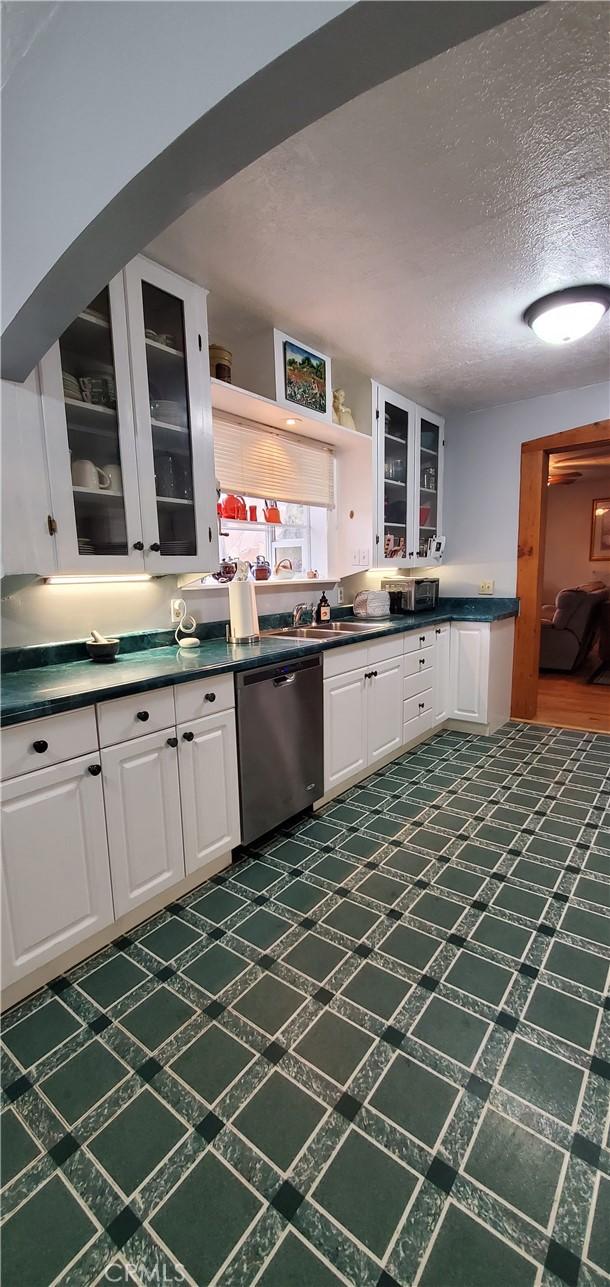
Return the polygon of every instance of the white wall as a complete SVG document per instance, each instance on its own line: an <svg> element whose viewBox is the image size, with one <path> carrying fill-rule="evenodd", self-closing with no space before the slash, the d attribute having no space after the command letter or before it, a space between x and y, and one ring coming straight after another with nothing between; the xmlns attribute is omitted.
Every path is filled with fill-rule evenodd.
<svg viewBox="0 0 610 1287"><path fill-rule="evenodd" d="M568 486L553 486L549 488L547 502L545 556L543 580L543 602L551 605L561 589L573 587L591 580L601 580L610 586L610 559L591 561L589 557L593 500L610 497L610 468L605 478L588 479L584 478Z"/></svg>
<svg viewBox="0 0 610 1287"><path fill-rule="evenodd" d="M610 384L600 384L448 418L445 429L445 504L446 560L440 572L442 594L478 595L480 580L495 580L495 595L513 596L516 588L518 518L521 444L526 441L610 417Z"/></svg>

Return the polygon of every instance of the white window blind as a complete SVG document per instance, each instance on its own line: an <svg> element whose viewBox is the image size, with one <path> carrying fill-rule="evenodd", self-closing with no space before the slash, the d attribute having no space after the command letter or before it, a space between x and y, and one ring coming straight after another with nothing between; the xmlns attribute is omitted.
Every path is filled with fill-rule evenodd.
<svg viewBox="0 0 610 1287"><path fill-rule="evenodd" d="M253 497L332 508L334 504L334 454L331 448L323 444L214 411L213 417L214 443L216 475L221 489Z"/></svg>

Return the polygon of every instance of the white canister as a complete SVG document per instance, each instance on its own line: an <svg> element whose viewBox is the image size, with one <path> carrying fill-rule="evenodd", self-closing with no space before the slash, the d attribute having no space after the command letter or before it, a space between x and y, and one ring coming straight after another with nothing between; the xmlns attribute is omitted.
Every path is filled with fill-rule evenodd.
<svg viewBox="0 0 610 1287"><path fill-rule="evenodd" d="M260 632L256 604L254 584L250 581L239 581L235 580L229 583L230 637L232 642L241 642L259 638Z"/></svg>

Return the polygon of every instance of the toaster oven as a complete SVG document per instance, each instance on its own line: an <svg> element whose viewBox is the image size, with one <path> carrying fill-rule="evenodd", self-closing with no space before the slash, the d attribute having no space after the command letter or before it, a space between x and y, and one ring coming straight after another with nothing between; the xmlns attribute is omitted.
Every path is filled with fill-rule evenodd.
<svg viewBox="0 0 610 1287"><path fill-rule="evenodd" d="M439 578L396 577L384 579L382 583L382 589L388 590L390 598L390 610L392 614L408 613L433 610L438 605L439 591Z"/></svg>

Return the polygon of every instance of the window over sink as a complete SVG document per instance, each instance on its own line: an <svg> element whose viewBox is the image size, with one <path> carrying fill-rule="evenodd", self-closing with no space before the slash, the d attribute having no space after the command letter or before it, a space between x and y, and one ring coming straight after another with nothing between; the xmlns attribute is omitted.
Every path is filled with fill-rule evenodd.
<svg viewBox="0 0 610 1287"><path fill-rule="evenodd" d="M235 562L238 558L260 568L268 565L272 576L278 566L298 579L305 577L307 571L313 568L322 576L327 575L327 510L321 507L289 502L276 502L250 496L234 497L221 492L220 503L220 561ZM274 509L279 511L280 523L267 520L264 513L272 514ZM231 518L225 516L229 513L243 513L242 502L248 517Z"/></svg>

